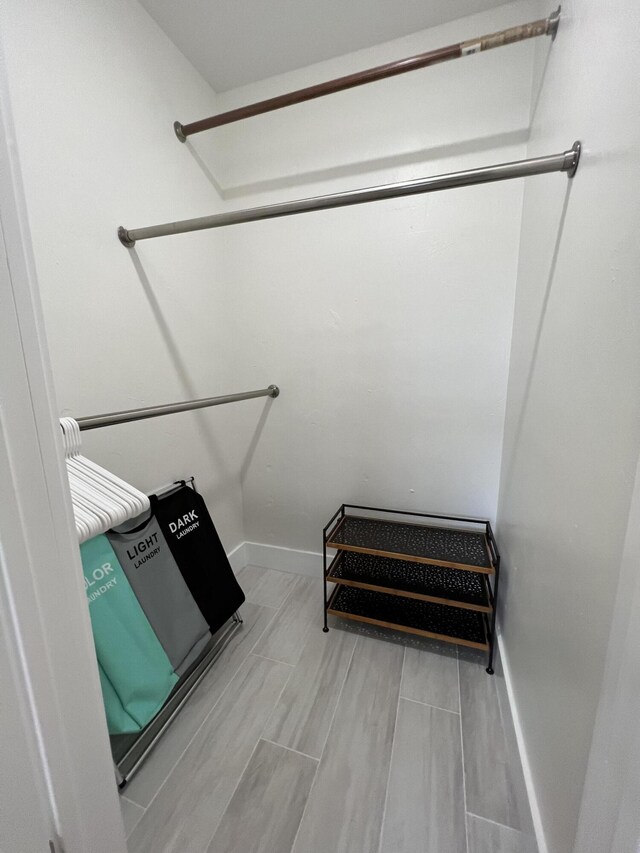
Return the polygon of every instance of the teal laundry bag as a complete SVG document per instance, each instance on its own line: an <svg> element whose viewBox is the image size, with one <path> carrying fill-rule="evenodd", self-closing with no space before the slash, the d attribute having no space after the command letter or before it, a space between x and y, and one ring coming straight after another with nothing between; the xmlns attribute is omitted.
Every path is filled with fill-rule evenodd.
<svg viewBox="0 0 640 853"><path fill-rule="evenodd" d="M114 688L111 684L104 672L101 665L99 664L99 673L103 699L107 721L108 729L111 734L119 734L134 733L140 731L140 727L136 721L126 712Z"/></svg>
<svg viewBox="0 0 640 853"><path fill-rule="evenodd" d="M178 679L164 650L149 623L106 536L100 535L80 545L86 592L90 613L97 658L102 671L103 696L110 733L117 734L140 730L151 720L162 706Z"/></svg>

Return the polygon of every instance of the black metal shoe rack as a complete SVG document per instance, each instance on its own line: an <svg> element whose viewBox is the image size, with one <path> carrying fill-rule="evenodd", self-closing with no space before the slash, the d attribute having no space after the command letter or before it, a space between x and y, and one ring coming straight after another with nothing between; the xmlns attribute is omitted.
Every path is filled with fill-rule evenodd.
<svg viewBox="0 0 640 853"><path fill-rule="evenodd" d="M488 651L487 673L493 674L496 611L499 581L500 555L489 520L342 504L323 530L324 588L324 631L328 631L327 614ZM328 549L336 550L335 556L328 558ZM329 584L336 585L328 597Z"/></svg>

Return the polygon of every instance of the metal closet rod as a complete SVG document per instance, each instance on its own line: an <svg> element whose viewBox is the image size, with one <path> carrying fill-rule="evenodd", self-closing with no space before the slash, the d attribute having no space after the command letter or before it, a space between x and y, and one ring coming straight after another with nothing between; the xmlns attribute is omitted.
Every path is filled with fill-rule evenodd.
<svg viewBox="0 0 640 853"><path fill-rule="evenodd" d="M554 39L559 25L561 6L546 18L465 41L341 77L232 110L184 125L175 121L174 130L180 142L185 142L188 136L223 125L337 92L447 61L543 35L549 35Z"/></svg>
<svg viewBox="0 0 640 853"><path fill-rule="evenodd" d="M581 147L579 142L575 142L572 148L561 153L403 182L327 195L207 216L135 229L118 228L118 238L128 248L134 247L135 241L274 218L302 213L347 206L374 201L535 175L554 172L566 172L570 178L574 176L578 165Z"/></svg>
<svg viewBox="0 0 640 853"><path fill-rule="evenodd" d="M271 384L268 388L228 395L205 398L159 406L135 409L76 419L81 431L134 421L147 419L180 412L204 408L266 396L277 398L280 393L278 386Z"/></svg>

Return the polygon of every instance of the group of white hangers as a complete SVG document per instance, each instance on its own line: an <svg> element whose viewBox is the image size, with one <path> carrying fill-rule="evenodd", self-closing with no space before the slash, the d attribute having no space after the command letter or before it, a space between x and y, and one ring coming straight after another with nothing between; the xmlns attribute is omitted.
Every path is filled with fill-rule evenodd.
<svg viewBox="0 0 640 853"><path fill-rule="evenodd" d="M86 541L150 509L149 497L113 474L81 455L81 439L79 425L73 418L61 418L60 423L62 431L66 464L78 537L80 542Z"/></svg>

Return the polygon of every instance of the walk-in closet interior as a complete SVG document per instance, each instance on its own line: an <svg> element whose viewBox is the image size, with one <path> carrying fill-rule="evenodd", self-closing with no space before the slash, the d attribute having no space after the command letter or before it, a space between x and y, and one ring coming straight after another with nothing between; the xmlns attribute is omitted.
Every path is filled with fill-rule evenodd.
<svg viewBox="0 0 640 853"><path fill-rule="evenodd" d="M0 789L0 847L10 853L196 853L625 853L638 848L638 819L636 642L640 427L639 245L640 58L634 47L640 12L633 2L494 0L316 3L137 0L7 0L0 10L0 247L4 253L1 311L0 622L6 642L0 673L7 702L1 758L15 782Z"/></svg>

